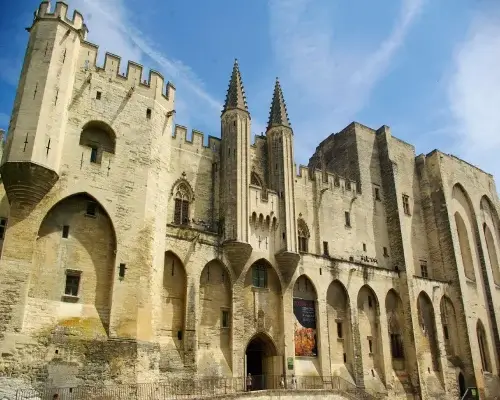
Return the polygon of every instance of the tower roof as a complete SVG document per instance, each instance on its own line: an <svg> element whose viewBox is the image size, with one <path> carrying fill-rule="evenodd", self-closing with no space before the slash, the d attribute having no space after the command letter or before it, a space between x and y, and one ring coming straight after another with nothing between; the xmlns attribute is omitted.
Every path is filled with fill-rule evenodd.
<svg viewBox="0 0 500 400"><path fill-rule="evenodd" d="M274 126L281 126L291 128L291 124L289 120L285 102L284 99L283 94L278 78L276 78L272 102L270 110L268 125L268 129Z"/></svg>
<svg viewBox="0 0 500 400"><path fill-rule="evenodd" d="M235 60L230 80L223 111L223 113L231 109L239 109L248 112L248 109L244 89L242 80L237 59Z"/></svg>

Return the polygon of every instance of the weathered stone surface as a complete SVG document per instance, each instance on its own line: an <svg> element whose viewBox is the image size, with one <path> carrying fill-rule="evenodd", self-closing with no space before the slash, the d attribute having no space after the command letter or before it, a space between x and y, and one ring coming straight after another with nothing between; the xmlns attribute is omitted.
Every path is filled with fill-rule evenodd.
<svg viewBox="0 0 500 400"><path fill-rule="evenodd" d="M309 163L296 174L293 159L293 134L282 99L267 132L250 144L251 120L243 95L239 67L230 104L221 117L222 140L210 136L206 147L203 134L173 124L175 88L154 71L144 84L141 65L130 63L123 77L118 56L107 54L103 68L95 65L98 47L86 42L82 15L67 19L65 3L57 3L54 13L47 13L47 2L42 3L33 24L3 156L0 223L7 222L0 262L0 395L12 396L20 388L101 386L191 379L243 377L255 363L247 362L247 346L257 346L264 355L261 374L337 377L377 395L392 398L457 399L461 376L467 386L477 386L486 399L499 393L500 318L499 201L492 176L463 161L437 151L416 157L414 147L392 136L388 126L376 130L354 123L320 143ZM298 333L299 322L294 312L294 298L311 304L317 325L312 335ZM335 398L333 394L296 393L305 398ZM251 393L250 398L264 398L265 394ZM312 354L297 354L307 347ZM308 346L313 336L317 347Z"/></svg>

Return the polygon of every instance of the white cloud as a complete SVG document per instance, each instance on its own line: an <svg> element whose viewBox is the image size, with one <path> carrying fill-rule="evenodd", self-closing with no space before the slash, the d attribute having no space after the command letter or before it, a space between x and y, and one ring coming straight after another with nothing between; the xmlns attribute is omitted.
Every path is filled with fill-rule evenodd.
<svg viewBox="0 0 500 400"><path fill-rule="evenodd" d="M459 141L457 148L459 155L470 162L475 163L488 172L493 173L496 177L500 177L500 164L497 159L500 151L500 17L500 11L489 10L478 15L473 19L466 38L457 48L454 59L454 67L449 86L449 103L451 114L457 127L456 136Z"/></svg>
<svg viewBox="0 0 500 400"><path fill-rule="evenodd" d="M351 120L366 104L374 87L387 72L395 55L404 42L405 38L417 16L423 7L425 0L403 0L399 15L389 36L371 53L350 48L342 48L340 44L335 42L328 14L325 10L325 5L311 0L270 0L271 18L271 33L276 58L281 64L286 77L295 87L295 99L291 97L292 101L296 101L309 110L316 109L314 126L320 129L315 131L313 141L310 135L297 135L298 141L305 140L296 147L302 149L296 156L302 162L306 162L316 143L320 142L332 129L340 129L339 125Z"/></svg>
<svg viewBox="0 0 500 400"><path fill-rule="evenodd" d="M106 50L122 57L122 71L126 68L127 59L143 64L145 59L149 58L158 65L159 72L165 75L166 80L171 79L177 88L177 98L181 104L181 110L177 114L177 119L182 123L189 119L190 104L201 104L205 107L196 107L197 109L206 110L206 114L210 117L218 119L223 104L208 93L203 87L203 83L191 69L180 61L169 58L142 32L131 23L126 5L124 0L109 0L105 2L98 0L72 0L71 5L83 14L89 29L89 40L99 45L101 63Z"/></svg>

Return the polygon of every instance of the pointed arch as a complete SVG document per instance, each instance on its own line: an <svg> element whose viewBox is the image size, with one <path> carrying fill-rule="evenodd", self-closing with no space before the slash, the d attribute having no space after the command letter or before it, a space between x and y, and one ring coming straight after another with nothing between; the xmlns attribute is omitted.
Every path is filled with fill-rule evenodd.
<svg viewBox="0 0 500 400"><path fill-rule="evenodd" d="M171 250L165 252L164 258L163 281L161 295L161 317L158 326L158 334L164 342L168 343L172 350L169 354L169 358L173 365L183 363L182 358L181 346L182 342L182 333L184 329L185 319L187 277L185 267L179 256Z"/></svg>
<svg viewBox="0 0 500 400"><path fill-rule="evenodd" d="M219 260L215 259L208 262L204 267L200 275L199 307L200 315L198 326L199 333L198 337L199 361L198 369L203 375L212 376L231 376L231 339L232 317L232 290L230 269ZM218 360L216 367L213 363L214 359Z"/></svg>
<svg viewBox="0 0 500 400"><path fill-rule="evenodd" d="M425 291L421 291L417 299L417 307L421 337L424 342L430 350L429 358L428 362L432 367L434 371L439 371L439 349L437 340L435 315L433 306L429 296Z"/></svg>
<svg viewBox="0 0 500 400"><path fill-rule="evenodd" d="M100 164L102 159L103 152L107 152L111 154L115 154L116 146L116 133L107 123L98 120L94 120L86 123L83 127L80 136L79 145L91 148L90 162Z"/></svg>
<svg viewBox="0 0 500 400"><path fill-rule="evenodd" d="M454 357L459 355L458 352L461 346L459 346L458 329L456 314L454 305L450 298L446 295L443 295L441 299L440 306L441 322L443 330L443 334L445 342L445 349L448 357Z"/></svg>
<svg viewBox="0 0 500 400"><path fill-rule="evenodd" d="M191 213L190 206L194 201L195 197L194 192L190 184L185 178L185 173L181 178L177 180L172 187L171 195L173 196L174 205L173 222L176 225L186 225L190 223L191 219Z"/></svg>
<svg viewBox="0 0 500 400"><path fill-rule="evenodd" d="M476 281L475 271L478 260L474 256L477 246L477 223L473 205L468 194L465 189L460 183L456 183L453 187L452 192L452 201L455 224L457 232L461 257L465 275L469 280Z"/></svg>
<svg viewBox="0 0 500 400"><path fill-rule="evenodd" d="M86 192L71 194L60 200L51 207L40 223L35 244L34 261L35 267L32 272L27 296L33 298L84 304L91 312L95 313L94 317L99 323L92 327L93 331L104 335L108 333L114 275L115 254L117 246L116 233L111 218L100 202ZM26 318L31 318L29 309Z"/></svg>
<svg viewBox="0 0 500 400"><path fill-rule="evenodd" d="M263 181L259 175L254 171L252 171L251 174L251 185L257 186L261 188L264 188Z"/></svg>
<svg viewBox="0 0 500 400"><path fill-rule="evenodd" d="M247 310L254 318L245 318L244 325L245 331L250 332L257 330L266 330L273 338L277 333L282 331L281 325L282 315L282 294L283 288L281 278L278 270L266 258L261 258L254 261L242 274L244 277L243 296L250 302L246 303Z"/></svg>
<svg viewBox="0 0 500 400"><path fill-rule="evenodd" d="M299 252L303 252L307 253L308 251L308 243L310 236L309 228L308 228L307 224L301 216L297 221Z"/></svg>
<svg viewBox="0 0 500 400"><path fill-rule="evenodd" d="M329 284L327 292L327 321L329 333L330 359L332 371L349 380L353 380L353 369L354 365L353 342L351 320L351 311L349 295L344 285L339 280L335 280Z"/></svg>
<svg viewBox="0 0 500 400"><path fill-rule="evenodd" d="M393 362L393 369L404 369L404 363L397 361L405 359L403 335L402 327L404 326L404 322L403 307L401 299L398 293L394 289L390 289L386 296L385 305L388 323L388 331L391 348L391 354Z"/></svg>
<svg viewBox="0 0 500 400"><path fill-rule="evenodd" d="M316 317L317 309L316 305L317 299L317 292L315 286L311 280L307 275L303 274L297 278L294 284L293 293L294 326L295 356L302 356L316 357L318 354Z"/></svg>
<svg viewBox="0 0 500 400"><path fill-rule="evenodd" d="M378 299L374 291L368 284L363 285L358 293L357 303L358 307L358 318L360 339L363 363L363 368L366 370L376 372L376 376L383 381L385 380L383 358L381 342L381 330L379 317L380 313L380 308Z"/></svg>
<svg viewBox="0 0 500 400"><path fill-rule="evenodd" d="M499 260L500 244L500 223L497 211L495 207L487 195L485 195L481 198L480 207L483 219L483 230L485 237L487 258L489 259L494 282L498 286L500 286L500 264Z"/></svg>
<svg viewBox="0 0 500 400"><path fill-rule="evenodd" d="M455 214L455 221L459 242L460 253L464 270L465 276L472 281L476 281L474 269L474 264L472 252L469 239L469 232L466 225L464 220L458 211Z"/></svg>
<svg viewBox="0 0 500 400"><path fill-rule="evenodd" d="M317 299L317 291L316 286L310 277L306 274L302 274L295 280L294 285L293 297L300 296L307 296L307 299Z"/></svg>
<svg viewBox="0 0 500 400"><path fill-rule="evenodd" d="M479 318L476 325L476 330L481 360L482 366L483 371L487 372L491 372L491 360L489 352L488 342L485 329L482 322Z"/></svg>

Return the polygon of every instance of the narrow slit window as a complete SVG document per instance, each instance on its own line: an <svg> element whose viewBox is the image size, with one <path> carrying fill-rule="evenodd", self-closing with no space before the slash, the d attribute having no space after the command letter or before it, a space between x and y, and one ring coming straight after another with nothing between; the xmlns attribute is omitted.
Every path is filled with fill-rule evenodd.
<svg viewBox="0 0 500 400"><path fill-rule="evenodd" d="M373 344L372 339L368 339L369 351L369 353L373 353Z"/></svg>
<svg viewBox="0 0 500 400"><path fill-rule="evenodd" d="M350 212L346 211L345 214L345 226L347 227L351 227L351 225Z"/></svg>
<svg viewBox="0 0 500 400"><path fill-rule="evenodd" d="M402 200L404 213L407 215L411 215L410 208L409 200L409 196L407 195L402 195Z"/></svg>
<svg viewBox="0 0 500 400"><path fill-rule="evenodd" d="M328 243L329 242L325 241L323 243L323 254L326 256L330 255L329 254L329 250Z"/></svg>
<svg viewBox="0 0 500 400"><path fill-rule="evenodd" d="M227 310L222 310L222 328L229 328L229 311Z"/></svg>
<svg viewBox="0 0 500 400"><path fill-rule="evenodd" d="M102 92L101 91L97 91L96 94L96 99L99 100L100 100L102 96Z"/></svg>
<svg viewBox="0 0 500 400"><path fill-rule="evenodd" d="M389 257L388 249L387 247L383 247L383 253L384 257Z"/></svg>
<svg viewBox="0 0 500 400"><path fill-rule="evenodd" d="M342 322L337 322L337 337L339 338L343 338L343 329Z"/></svg>
<svg viewBox="0 0 500 400"><path fill-rule="evenodd" d="M149 108L147 108L146 113L146 117L147 119L151 119L152 114L152 110Z"/></svg>
<svg viewBox="0 0 500 400"><path fill-rule="evenodd" d="M63 228L62 233L62 237L64 238L68 238L69 236L69 227L68 225L64 225Z"/></svg>
<svg viewBox="0 0 500 400"><path fill-rule="evenodd" d="M97 147L91 147L90 162L93 163L98 163L98 151Z"/></svg>

